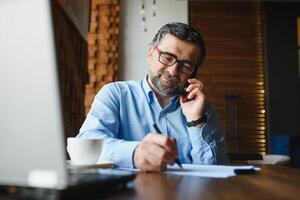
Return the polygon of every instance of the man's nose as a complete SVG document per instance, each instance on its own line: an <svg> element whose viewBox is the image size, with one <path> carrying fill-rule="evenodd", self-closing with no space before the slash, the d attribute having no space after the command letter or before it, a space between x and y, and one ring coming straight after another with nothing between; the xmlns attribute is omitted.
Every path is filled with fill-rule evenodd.
<svg viewBox="0 0 300 200"><path fill-rule="evenodd" d="M174 63L173 65L168 67L168 71L171 75L175 75L179 73L179 67L178 62Z"/></svg>

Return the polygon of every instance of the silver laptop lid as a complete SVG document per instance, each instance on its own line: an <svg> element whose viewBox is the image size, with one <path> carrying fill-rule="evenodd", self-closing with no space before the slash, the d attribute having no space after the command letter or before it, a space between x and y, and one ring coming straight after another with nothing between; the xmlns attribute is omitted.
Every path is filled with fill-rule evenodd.
<svg viewBox="0 0 300 200"><path fill-rule="evenodd" d="M67 172L65 168L65 153L62 115L60 101L58 75L56 63L54 38L51 15L51 6L48 0L0 0L0 89L1 93L0 108L0 185L7 185L43 187L62 189L67 185Z"/></svg>

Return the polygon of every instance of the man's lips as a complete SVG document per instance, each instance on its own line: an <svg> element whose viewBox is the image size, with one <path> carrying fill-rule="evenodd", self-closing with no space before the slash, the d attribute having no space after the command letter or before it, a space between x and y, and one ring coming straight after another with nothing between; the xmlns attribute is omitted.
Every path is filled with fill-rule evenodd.
<svg viewBox="0 0 300 200"><path fill-rule="evenodd" d="M162 74L161 76L163 80L168 81L166 82L171 82L173 84L177 84L178 82L178 80L174 78L171 78Z"/></svg>

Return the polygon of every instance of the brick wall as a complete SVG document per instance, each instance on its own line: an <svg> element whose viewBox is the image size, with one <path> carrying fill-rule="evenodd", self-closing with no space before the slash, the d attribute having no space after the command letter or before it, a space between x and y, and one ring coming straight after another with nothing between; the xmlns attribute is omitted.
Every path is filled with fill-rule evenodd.
<svg viewBox="0 0 300 200"><path fill-rule="evenodd" d="M117 79L118 59L119 56L118 51L118 46L119 26L120 20L119 15L120 9L119 0L92 0L91 4L92 4L91 16L90 25L90 30L88 34L88 53L88 71L90 79L86 86L85 107L86 114L90 109L90 107L95 95L102 87L104 85Z"/></svg>

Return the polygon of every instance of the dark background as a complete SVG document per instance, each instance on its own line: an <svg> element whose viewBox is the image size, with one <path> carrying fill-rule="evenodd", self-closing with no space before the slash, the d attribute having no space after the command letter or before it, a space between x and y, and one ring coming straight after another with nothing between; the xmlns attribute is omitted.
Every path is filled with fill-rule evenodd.
<svg viewBox="0 0 300 200"><path fill-rule="evenodd" d="M264 5L265 41L265 53L266 79L267 103L269 123L269 131L270 135L295 135L300 136L300 81L298 69L298 58L297 35L297 17L300 17L300 2L266 2Z"/></svg>
<svg viewBox="0 0 300 200"><path fill-rule="evenodd" d="M300 111L300 85L297 37L297 17L300 17L300 2L296 1L290 2L265 2L263 5L264 9L265 49L266 91L268 127L270 139L270 153L284 154L289 155L292 159L292 166L295 167L300 168Z"/></svg>

